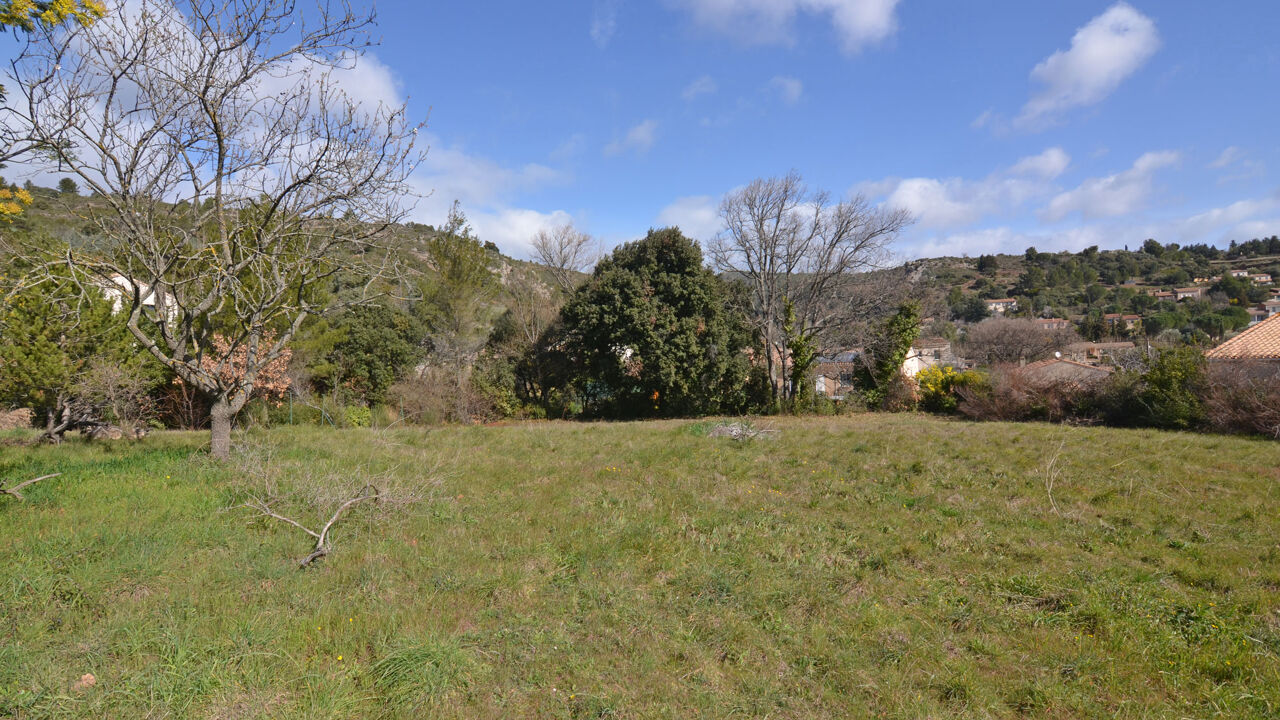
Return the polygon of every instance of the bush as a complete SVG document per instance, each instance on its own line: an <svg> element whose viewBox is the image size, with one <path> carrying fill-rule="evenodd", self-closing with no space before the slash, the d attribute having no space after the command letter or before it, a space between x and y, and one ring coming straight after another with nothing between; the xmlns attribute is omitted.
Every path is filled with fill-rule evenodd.
<svg viewBox="0 0 1280 720"><path fill-rule="evenodd" d="M345 407L344 415L345 426L358 428L369 427L372 423L372 412L368 407L364 406L353 405Z"/></svg>
<svg viewBox="0 0 1280 720"><path fill-rule="evenodd" d="M958 372L950 366L935 366L926 368L915 377L919 388L920 408L925 411L942 414L954 414L957 410L959 399L957 391L960 387L972 384L981 384L986 380L976 371Z"/></svg>
<svg viewBox="0 0 1280 720"><path fill-rule="evenodd" d="M1228 433L1255 434L1280 439L1280 364L1272 363L1231 362L1210 364L1207 373L1207 382L1201 397L1207 426L1217 431Z"/></svg>
<svg viewBox="0 0 1280 720"><path fill-rule="evenodd" d="M1014 366L1001 366L990 370L986 375L972 372L967 380L954 386L958 412L971 419L994 421L1023 421L1034 420L1091 424L1099 421L1099 398L1104 394L1109 383L1082 385L1071 382L1060 382L1051 384L1031 383Z"/></svg>
<svg viewBox="0 0 1280 720"><path fill-rule="evenodd" d="M1205 359L1198 349L1190 347L1160 349L1150 361L1146 370L1142 375L1142 387L1138 396L1145 411L1145 424L1163 428L1186 429L1194 427L1202 421L1205 411L1199 399L1206 389L1206 376Z"/></svg>

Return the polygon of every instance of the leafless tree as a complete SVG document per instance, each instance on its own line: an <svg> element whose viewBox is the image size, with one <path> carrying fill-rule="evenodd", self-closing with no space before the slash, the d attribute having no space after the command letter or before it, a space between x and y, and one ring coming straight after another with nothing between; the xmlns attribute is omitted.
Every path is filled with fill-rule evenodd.
<svg viewBox="0 0 1280 720"><path fill-rule="evenodd" d="M533 239L533 250L538 261L549 268L557 284L567 293L572 291L577 285L578 276L597 262L598 256L592 236L577 230L571 222L549 229L540 229Z"/></svg>
<svg viewBox="0 0 1280 720"><path fill-rule="evenodd" d="M405 107L363 107L341 89L334 72L357 61L374 18L325 1L306 12L288 0L138 0L90 26L36 32L14 66L17 100L7 111L6 125L22 128L36 146L54 149L55 161L101 199L89 218L99 231L57 258L84 286L121 287L128 327L140 345L211 400L212 455L227 457L232 420L250 396L260 369L279 357L308 315L339 306L324 296L327 280L349 269L374 278L387 261L385 230L405 213L406 178L419 159L413 148L418 127L406 121ZM230 378L222 371L234 353L245 358L244 372ZM215 331L228 341L223 353L212 347Z"/></svg>
<svg viewBox="0 0 1280 720"><path fill-rule="evenodd" d="M766 363L774 384L774 396L786 391L782 379L788 375L789 345L798 338L820 342L822 335L833 328L863 319L885 305L886 295L878 289L869 293L870 271L887 265L890 245L913 218L905 211L874 208L861 196L834 203L828 193L810 190L795 171L785 176L757 180L725 197L719 211L726 227L708 246L708 256L717 270L747 283L755 325L766 350Z"/></svg>
<svg viewBox="0 0 1280 720"><path fill-rule="evenodd" d="M1007 364L1039 360L1080 340L1073 328L1050 330L1042 328L1031 319L991 318L968 328L963 339L963 354L969 359L984 365Z"/></svg>

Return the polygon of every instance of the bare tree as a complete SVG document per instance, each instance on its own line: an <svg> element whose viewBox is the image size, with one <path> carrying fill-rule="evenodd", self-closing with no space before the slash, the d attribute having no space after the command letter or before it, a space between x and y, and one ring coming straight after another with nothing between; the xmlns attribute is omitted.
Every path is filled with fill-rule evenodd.
<svg viewBox="0 0 1280 720"><path fill-rule="evenodd" d="M968 328L963 339L963 353L971 360L984 365L1008 364L1042 359L1080 340L1078 334L1071 328L1054 330L1044 329L1030 319L991 318Z"/></svg>
<svg viewBox="0 0 1280 720"><path fill-rule="evenodd" d="M121 288L128 327L140 345L210 399L213 456L228 456L232 420L250 396L261 369L279 357L308 315L342 306L325 297L327 281L345 270L376 278L390 256L383 243L388 226L403 217L408 175L420 157L412 149L418 127L407 122L404 107L362 107L339 87L334 71L355 63L374 17L322 2L306 13L289 0L141 0L92 25L37 32L14 66L18 100L9 110L9 126L22 126L33 144L53 150L56 161L101 199L89 218L99 231L56 259L85 285ZM244 357L243 373L224 373L233 356ZM215 331L228 341L221 349L213 346Z"/></svg>
<svg viewBox="0 0 1280 720"><path fill-rule="evenodd" d="M867 317L889 299L879 288L869 292L870 271L884 266L889 258L889 246L913 219L906 211L875 209L861 196L833 203L828 193L810 190L795 171L784 177L759 179L725 197L719 211L726 228L709 243L708 254L716 269L747 283L752 315L764 346L775 399L786 392L789 360L794 342L815 343L829 330Z"/></svg>
<svg viewBox="0 0 1280 720"><path fill-rule="evenodd" d="M594 265L598 258L592 236L576 229L571 222L549 229L541 229L535 236L532 244L537 261L549 268L556 282L565 293L571 292L577 285L578 276Z"/></svg>

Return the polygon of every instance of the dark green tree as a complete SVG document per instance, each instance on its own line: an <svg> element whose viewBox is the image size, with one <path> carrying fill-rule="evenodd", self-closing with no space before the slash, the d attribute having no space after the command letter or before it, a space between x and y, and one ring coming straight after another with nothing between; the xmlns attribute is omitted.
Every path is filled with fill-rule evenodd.
<svg viewBox="0 0 1280 720"><path fill-rule="evenodd" d="M386 402L387 390L407 367L420 358L423 333L420 325L407 313L382 305L354 306L333 321L333 328L339 337L326 359L334 370L327 380L334 386L339 386L361 398L370 406Z"/></svg>
<svg viewBox="0 0 1280 720"><path fill-rule="evenodd" d="M76 183L72 178L64 177L59 182L57 188L59 192L64 195L74 195L78 194L78 187Z"/></svg>
<svg viewBox="0 0 1280 720"><path fill-rule="evenodd" d="M578 388L588 414L621 418L652 416L682 416L743 411L748 405L751 337L745 317L731 299L731 288L703 265L703 257L698 245L675 228L650 230L645 238L618 247L598 264L589 280L575 291L561 312L563 345L571 366L572 380Z"/></svg>
<svg viewBox="0 0 1280 720"><path fill-rule="evenodd" d="M46 437L56 440L83 421L86 408L77 406L76 385L94 363L104 363L140 374L149 368L148 358L140 353L122 318L112 315L112 304L95 290L80 295L78 284L66 277L57 282L47 282L3 298L0 308L0 403L29 409L44 422Z"/></svg>
<svg viewBox="0 0 1280 720"><path fill-rule="evenodd" d="M952 318L971 323L980 322L990 316L990 311L985 300L977 295L965 295L956 303L951 305Z"/></svg>
<svg viewBox="0 0 1280 720"><path fill-rule="evenodd" d="M858 370L856 380L869 407L878 408L883 405L893 384L901 373L903 365L912 345L920 335L920 308L918 304L911 302L902 305L895 314L884 320L865 349L863 355L863 362Z"/></svg>

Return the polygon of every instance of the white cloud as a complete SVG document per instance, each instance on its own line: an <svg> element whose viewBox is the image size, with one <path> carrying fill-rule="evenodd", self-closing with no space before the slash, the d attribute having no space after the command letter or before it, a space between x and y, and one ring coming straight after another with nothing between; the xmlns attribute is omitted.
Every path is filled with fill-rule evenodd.
<svg viewBox="0 0 1280 720"><path fill-rule="evenodd" d="M1177 163L1180 157L1176 151L1148 152L1139 158L1130 169L1107 177L1087 179L1074 189L1055 196L1041 213L1041 218L1052 223L1078 212L1084 219L1092 219L1125 215L1141 209L1145 204L1151 192L1153 175L1158 170Z"/></svg>
<svg viewBox="0 0 1280 720"><path fill-rule="evenodd" d="M1231 240L1245 240L1280 233L1280 218L1274 214L1280 210L1280 195L1244 200L1193 214L1150 223L1134 223L1123 220L1092 224L1058 230L1024 231L1002 226L935 236L908 245L902 253L908 258L1007 253L1019 254L1032 245L1042 251L1079 250L1094 245L1105 248L1138 247L1146 238L1154 238L1163 243L1176 242L1181 244L1202 243L1222 245Z"/></svg>
<svg viewBox="0 0 1280 720"><path fill-rule="evenodd" d="M1070 49L1057 51L1033 69L1030 76L1043 86L1026 104L1014 122L1015 127L1033 129L1051 122L1067 109L1099 103L1148 61L1161 45L1154 21L1124 2L1119 2L1078 29L1073 37Z"/></svg>
<svg viewBox="0 0 1280 720"><path fill-rule="evenodd" d="M661 226L678 226L686 236L702 241L708 240L721 230L722 225L718 210L720 201L710 196L690 196L679 198L661 210L657 218L657 224Z"/></svg>
<svg viewBox="0 0 1280 720"><path fill-rule="evenodd" d="M801 80L793 77L780 75L772 78L769 84L769 89L776 93L780 100L787 105L795 105L801 98L803 94L803 84Z"/></svg>
<svg viewBox="0 0 1280 720"><path fill-rule="evenodd" d="M794 19L800 12L828 16L844 53L854 53L867 46L879 42L892 35L897 29L895 10L898 0L669 0L688 9L698 24L735 37L745 42L763 44L790 44L793 40Z"/></svg>
<svg viewBox="0 0 1280 720"><path fill-rule="evenodd" d="M623 138L610 143L604 148L604 155L609 156L614 156L631 151L642 154L650 150L656 141L657 121L648 119L631 128Z"/></svg>
<svg viewBox="0 0 1280 720"><path fill-rule="evenodd" d="M1225 168L1244 157L1244 153L1237 146L1229 146L1223 150L1216 160L1209 164L1208 167L1214 169L1220 169Z"/></svg>
<svg viewBox="0 0 1280 720"><path fill-rule="evenodd" d="M1070 157L1061 147L1051 147L1037 155L1023 158L1010 168L1010 173L1020 175L1034 175L1048 179L1055 179L1064 172L1070 163Z"/></svg>
<svg viewBox="0 0 1280 720"><path fill-rule="evenodd" d="M604 0L596 3L593 13L590 28L590 36L599 49L605 49L617 30L618 0Z"/></svg>
<svg viewBox="0 0 1280 720"><path fill-rule="evenodd" d="M854 190L871 197L883 197L885 206L906 209L916 217L918 226L924 228L955 228L973 224L987 216L1011 214L1032 198L1046 196L1055 189L1051 183L1070 165L1070 157L1061 147L1051 147L1037 155L1022 158L1006 170L1000 170L980 180L957 178L942 179L922 177L899 179L893 178L859 185Z"/></svg>
<svg viewBox="0 0 1280 720"><path fill-rule="evenodd" d="M718 86L714 79L707 75L703 75L690 83L682 92L682 97L686 102L691 101L702 95L713 94L718 90Z"/></svg>

